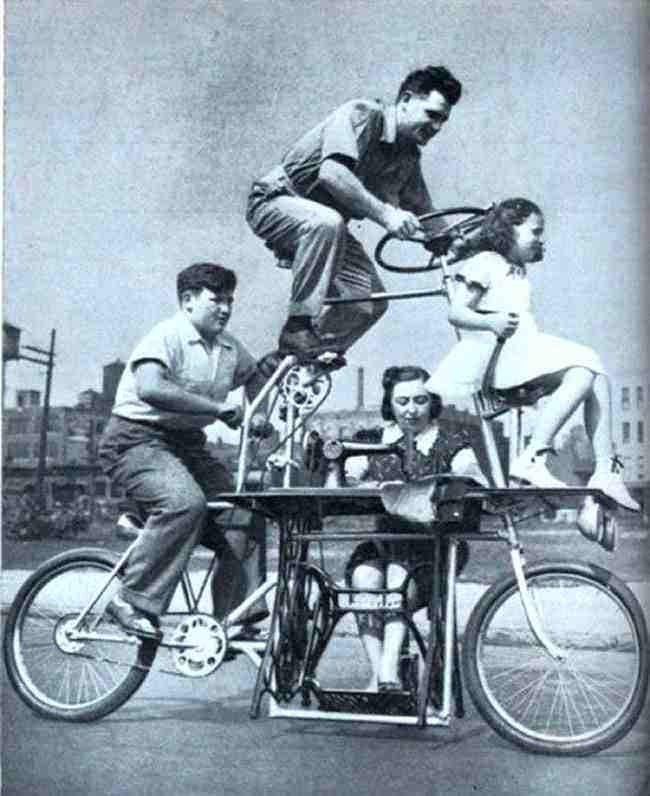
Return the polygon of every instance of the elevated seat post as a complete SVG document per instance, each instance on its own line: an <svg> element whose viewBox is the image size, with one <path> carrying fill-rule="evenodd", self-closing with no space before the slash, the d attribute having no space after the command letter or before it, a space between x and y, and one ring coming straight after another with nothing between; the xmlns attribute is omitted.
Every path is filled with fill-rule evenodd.
<svg viewBox="0 0 650 796"><path fill-rule="evenodd" d="M507 485L497 447L491 422L485 415L480 406L479 397L474 395L474 400L477 413L479 417L481 430L490 468L491 480L496 488L506 488ZM512 451L512 445L509 450Z"/></svg>
<svg viewBox="0 0 650 796"><path fill-rule="evenodd" d="M509 458L509 472L512 468L513 462L521 453L523 449L523 407L519 406L511 408L508 414Z"/></svg>
<svg viewBox="0 0 650 796"><path fill-rule="evenodd" d="M478 417L490 469L490 476L494 486L498 488L506 488L507 484L501 463L491 423L493 408L488 389L484 389L472 395L475 412ZM450 304L453 294L452 280L447 255L442 255L439 260L442 274L442 282L443 290ZM455 326L456 339L461 340L461 334ZM492 378L486 374L484 385ZM513 448L510 444L510 451L511 457ZM496 347L500 350L501 344Z"/></svg>

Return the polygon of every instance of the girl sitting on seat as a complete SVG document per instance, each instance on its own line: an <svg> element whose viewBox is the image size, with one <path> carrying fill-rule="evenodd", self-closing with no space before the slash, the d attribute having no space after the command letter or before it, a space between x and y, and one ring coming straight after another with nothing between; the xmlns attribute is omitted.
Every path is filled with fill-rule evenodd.
<svg viewBox="0 0 650 796"><path fill-rule="evenodd" d="M539 332L530 308L530 288L526 269L528 264L541 261L544 253L544 217L539 207L528 199L516 198L503 201L488 212L478 233L466 244L472 255L458 272L449 312L449 322L462 331L462 338L444 359L426 385L428 390L446 400L470 395L479 389L497 340L505 339L494 373L494 387L498 390L529 388L550 396L540 411L529 443L510 469L509 478L544 488L565 487L547 470L546 459L558 431L577 408L583 404L585 428L594 448L596 467L587 487L601 490L626 509L638 511L640 505L630 496L620 473L622 465L616 454L612 435L610 384L599 356L590 348Z"/></svg>

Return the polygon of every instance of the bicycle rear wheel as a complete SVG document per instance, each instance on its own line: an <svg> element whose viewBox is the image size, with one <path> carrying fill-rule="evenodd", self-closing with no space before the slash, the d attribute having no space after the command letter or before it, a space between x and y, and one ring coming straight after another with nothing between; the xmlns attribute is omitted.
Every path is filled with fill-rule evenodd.
<svg viewBox="0 0 650 796"><path fill-rule="evenodd" d="M119 586L119 579L115 579L78 629L82 633L93 633L94 639L78 639L73 636L77 618L106 583L119 558L109 551L87 548L64 553L46 562L29 577L17 594L8 614L3 647L5 661L9 677L21 699L36 713L49 718L72 721L89 721L98 719L117 709L132 696L145 679L157 651L157 642L141 641L127 635L114 623L103 616L103 609Z"/></svg>
<svg viewBox="0 0 650 796"><path fill-rule="evenodd" d="M545 634L563 651L562 661L554 659L534 636L527 622L515 577L504 579L487 590L473 611L464 634L463 663L468 688L481 715L499 735L531 751L559 755L586 755L605 749L621 739L634 725L643 707L648 685L648 636L643 613L633 593L622 581L598 566L567 563L551 563L535 566L526 571L527 585L538 609Z"/></svg>

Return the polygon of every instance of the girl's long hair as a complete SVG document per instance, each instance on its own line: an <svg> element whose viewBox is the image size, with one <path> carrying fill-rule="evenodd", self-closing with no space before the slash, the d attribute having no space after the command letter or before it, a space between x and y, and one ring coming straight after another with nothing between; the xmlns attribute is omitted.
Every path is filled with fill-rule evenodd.
<svg viewBox="0 0 650 796"><path fill-rule="evenodd" d="M496 204L489 210L477 232L469 238L460 253L460 258L463 259L482 251L494 251L507 258L514 241L513 229L522 223L531 215L535 213L543 217L543 213L537 204L525 198L510 198Z"/></svg>

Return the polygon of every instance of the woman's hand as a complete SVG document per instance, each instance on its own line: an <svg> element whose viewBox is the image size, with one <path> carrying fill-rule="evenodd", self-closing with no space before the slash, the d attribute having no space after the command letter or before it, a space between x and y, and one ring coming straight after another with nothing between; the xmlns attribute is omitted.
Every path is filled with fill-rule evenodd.
<svg viewBox="0 0 650 796"><path fill-rule="evenodd" d="M519 323L519 317L518 313L508 312L498 312L489 316L489 321L491 329L498 339L505 339L511 337L517 330Z"/></svg>

